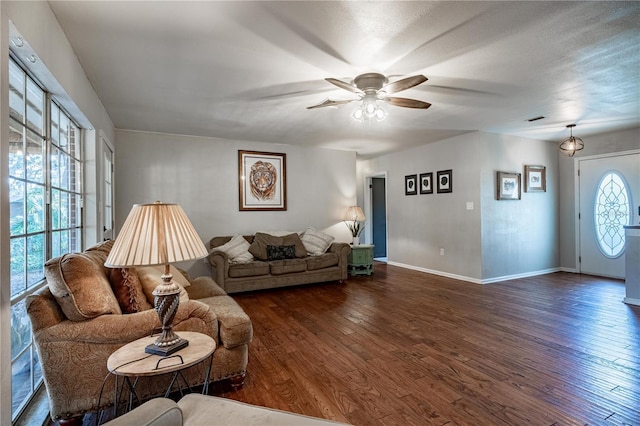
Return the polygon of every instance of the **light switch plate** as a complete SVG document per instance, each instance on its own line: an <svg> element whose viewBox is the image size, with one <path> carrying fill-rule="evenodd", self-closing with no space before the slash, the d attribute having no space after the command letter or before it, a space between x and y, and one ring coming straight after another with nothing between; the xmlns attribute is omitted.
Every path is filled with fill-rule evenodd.
<svg viewBox="0 0 640 426"><path fill-rule="evenodd" d="M474 203L472 202L466 202L466 209L469 210L473 210L474 208Z"/></svg>

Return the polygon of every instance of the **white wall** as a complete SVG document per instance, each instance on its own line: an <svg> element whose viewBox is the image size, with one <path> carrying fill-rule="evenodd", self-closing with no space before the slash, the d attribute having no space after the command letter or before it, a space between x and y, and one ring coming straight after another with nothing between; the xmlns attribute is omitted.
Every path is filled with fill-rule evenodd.
<svg viewBox="0 0 640 426"><path fill-rule="evenodd" d="M25 47L17 51L18 55L24 57L27 50L38 58L36 64L28 64L31 71L79 122L81 126L88 129L85 133L86 153L96 155L97 134L101 131L105 134L113 136L114 130L111 120L88 80L77 58L49 6L45 1L22 2L18 1L1 1L0 6L0 67L1 83L0 124L1 132L0 161L1 179L0 194L1 222L0 269L1 273L0 304L0 424L11 424L10 350L9 243L7 232L9 228L8 173L6 166L8 162L8 87L7 72L10 34L23 36ZM99 214L96 207L100 189L99 181L100 171L91 155L86 158L85 178L87 193L85 209L87 228L87 242L94 242L98 240Z"/></svg>
<svg viewBox="0 0 640 426"><path fill-rule="evenodd" d="M383 171L387 171L387 223L388 231L387 252L389 263L471 280L481 280L481 236L480 185L479 178L481 164L479 160L482 146L477 141L482 134L476 132L396 153L358 162L358 182L363 182L366 176ZM435 185L436 171L453 169L452 185L453 193L436 193L430 194L406 196L404 191L405 175L433 172ZM360 184L358 200L363 200L364 187ZM474 210L466 210L466 202L474 202ZM440 257L440 248L445 248L445 255Z"/></svg>
<svg viewBox="0 0 640 426"><path fill-rule="evenodd" d="M558 164L557 147L554 143L511 136L484 133L482 140L482 167L480 179L482 190L482 270L483 282L497 281L502 279L548 272L559 267L558 176ZM521 200L497 200L497 171L521 173ZM546 167L546 192L525 192L525 165L541 165Z"/></svg>
<svg viewBox="0 0 640 426"><path fill-rule="evenodd" d="M348 230L342 221L346 209L355 202L356 193L354 152L261 143L232 141L212 138L116 130L116 201L116 228L120 229L133 204L160 201L179 203L188 215L205 244L214 236L241 234L251 234L257 231L302 230L310 226L334 235L340 241L349 242ZM282 153L286 153L287 177L287 211L239 211L238 149ZM202 261L183 265L193 276L210 274L209 268Z"/></svg>
<svg viewBox="0 0 640 426"><path fill-rule="evenodd" d="M585 137L581 137L586 147L572 158L559 154L559 177L560 181L559 190L560 202L559 206L560 228L560 264L563 269L572 271L577 269L576 260L576 231L575 226L577 218L576 201L576 184L578 177L574 170L574 163L579 157L640 149L640 127L632 129ZM579 127L573 130L576 136L580 136Z"/></svg>
<svg viewBox="0 0 640 426"><path fill-rule="evenodd" d="M388 257L390 263L476 282L490 282L510 276L526 275L559 267L558 245L557 192L557 157L554 145L547 142L481 132L474 132L405 151L358 162L358 181L362 182L370 174L384 171L388 173L387 191L388 217ZM496 171L524 173L524 164L547 166L547 193L523 193L521 201L496 201ZM453 169L453 193L404 196L404 175L431 172L448 169ZM364 186L360 186L358 199L363 200ZM467 210L467 202L473 203L474 210ZM440 255L440 248L445 248L445 256Z"/></svg>

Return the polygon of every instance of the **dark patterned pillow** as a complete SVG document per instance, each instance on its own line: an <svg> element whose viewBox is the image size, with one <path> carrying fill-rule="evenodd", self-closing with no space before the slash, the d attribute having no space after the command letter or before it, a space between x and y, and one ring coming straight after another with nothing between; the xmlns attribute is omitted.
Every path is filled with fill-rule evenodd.
<svg viewBox="0 0 640 426"><path fill-rule="evenodd" d="M292 259L296 257L295 245L277 246L271 245L267 245L267 257L269 261L277 260Z"/></svg>

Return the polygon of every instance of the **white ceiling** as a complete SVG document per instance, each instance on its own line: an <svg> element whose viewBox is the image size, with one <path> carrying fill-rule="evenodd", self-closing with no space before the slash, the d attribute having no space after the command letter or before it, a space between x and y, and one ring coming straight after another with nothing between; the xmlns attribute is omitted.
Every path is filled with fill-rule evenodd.
<svg viewBox="0 0 640 426"><path fill-rule="evenodd" d="M286 2L144 1L50 1L53 10L87 74L117 128L354 150L366 157L428 143L476 130L558 141L568 136L567 124L578 123L573 133L588 141L588 135L640 126L640 2L489 2L481 1L401 2L353 1ZM351 99L353 95L322 80L327 77L349 80L361 72L377 71L397 78L423 73L430 81L397 95L433 103L428 111L387 106L388 119L367 125L351 119L354 103L335 108L305 109L326 99ZM527 119L539 116L547 118L529 123Z"/></svg>

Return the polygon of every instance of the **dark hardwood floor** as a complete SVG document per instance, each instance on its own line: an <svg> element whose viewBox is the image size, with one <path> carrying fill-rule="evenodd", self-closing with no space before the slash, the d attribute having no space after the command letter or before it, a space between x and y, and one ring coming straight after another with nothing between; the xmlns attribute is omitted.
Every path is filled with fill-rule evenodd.
<svg viewBox="0 0 640 426"><path fill-rule="evenodd" d="M623 304L625 282L565 272L486 285L478 285L377 263L374 276L352 278L342 284L332 283L233 295L253 320L255 335L250 348L248 374L244 388L236 392L218 391L218 395L250 403L361 425L562 425L587 424L640 425L640 309Z"/></svg>

